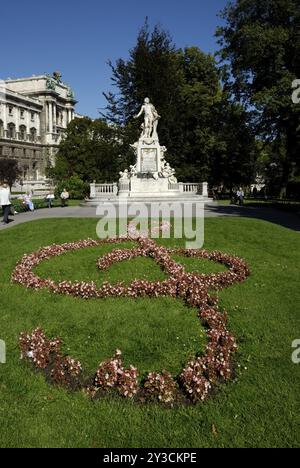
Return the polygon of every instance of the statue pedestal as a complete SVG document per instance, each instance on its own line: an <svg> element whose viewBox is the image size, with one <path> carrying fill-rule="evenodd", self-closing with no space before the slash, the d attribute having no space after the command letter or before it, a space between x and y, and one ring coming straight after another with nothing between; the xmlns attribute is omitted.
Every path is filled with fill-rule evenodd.
<svg viewBox="0 0 300 468"><path fill-rule="evenodd" d="M154 196L170 196L169 189L169 183L168 179L160 178L156 180L152 177L145 177L144 174L138 174L137 176L131 179L130 197L141 196L149 197Z"/></svg>
<svg viewBox="0 0 300 468"><path fill-rule="evenodd" d="M164 157L164 147L160 146L158 138L157 139L149 138L141 138L136 144L132 146L134 148L137 157L136 170L138 174L157 174L161 172L162 168L162 161Z"/></svg>
<svg viewBox="0 0 300 468"><path fill-rule="evenodd" d="M175 172L166 161L164 156L166 151L165 147L160 145L158 137L147 138L142 136L132 147L136 155L136 164L132 167L130 173L127 169L123 174L119 182L119 197L124 198L134 198L169 197L173 197L180 194L180 188L174 175Z"/></svg>

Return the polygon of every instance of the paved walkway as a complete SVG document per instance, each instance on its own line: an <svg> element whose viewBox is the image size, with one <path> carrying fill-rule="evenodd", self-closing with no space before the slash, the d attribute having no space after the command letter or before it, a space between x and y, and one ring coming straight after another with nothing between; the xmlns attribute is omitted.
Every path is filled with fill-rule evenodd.
<svg viewBox="0 0 300 468"><path fill-rule="evenodd" d="M239 207L231 205L229 206L218 205L217 203L212 203L206 206L205 213L205 217L226 217L230 216L239 217L245 217L259 219L271 222L299 232L300 232L300 216L296 214L273 209L265 208ZM96 218L96 207L87 207L75 206L77 207L72 207L45 209L38 210L33 213L29 212L19 214L11 217L12 221L6 226L0 225L0 230L6 230L14 226L28 222L44 219L59 218L65 217L70 218Z"/></svg>

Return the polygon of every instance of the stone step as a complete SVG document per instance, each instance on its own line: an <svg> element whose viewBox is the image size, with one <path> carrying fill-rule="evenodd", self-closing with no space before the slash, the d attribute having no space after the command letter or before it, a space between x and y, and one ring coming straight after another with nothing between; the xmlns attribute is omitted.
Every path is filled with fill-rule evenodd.
<svg viewBox="0 0 300 468"><path fill-rule="evenodd" d="M136 204L144 204L149 205L152 203L170 203L168 204L177 203L191 203L202 202L206 204L211 204L213 201L213 199L195 195L190 196L170 197L151 197L151 199L148 197L121 198L116 197L112 198L106 198L104 197L96 199L86 201L80 206L92 207L96 207L100 205L108 205L112 204L117 206L123 203L126 203L131 205Z"/></svg>

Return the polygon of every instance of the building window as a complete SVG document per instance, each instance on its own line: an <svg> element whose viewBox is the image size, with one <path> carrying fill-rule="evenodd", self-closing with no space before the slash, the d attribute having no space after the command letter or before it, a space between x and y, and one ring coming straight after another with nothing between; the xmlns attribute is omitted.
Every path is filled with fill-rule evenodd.
<svg viewBox="0 0 300 468"><path fill-rule="evenodd" d="M16 129L15 124L11 123L9 123L8 126L8 138L11 139L15 139L16 137Z"/></svg>
<svg viewBox="0 0 300 468"><path fill-rule="evenodd" d="M13 107L9 106L9 115L12 116L13 114Z"/></svg>
<svg viewBox="0 0 300 468"><path fill-rule="evenodd" d="M21 125L19 129L19 136L20 140L26 140L26 126L22 125Z"/></svg>
<svg viewBox="0 0 300 468"><path fill-rule="evenodd" d="M27 178L29 167L28 165L24 165L23 168L23 177L26 181Z"/></svg>
<svg viewBox="0 0 300 468"><path fill-rule="evenodd" d="M35 119L35 113L33 112L31 112L31 120L34 121Z"/></svg>
<svg viewBox="0 0 300 468"><path fill-rule="evenodd" d="M20 118L23 119L24 119L24 111L22 108L20 111Z"/></svg>
<svg viewBox="0 0 300 468"><path fill-rule="evenodd" d="M37 137L37 130L35 128L31 128L30 131L30 140L31 142L35 142Z"/></svg>

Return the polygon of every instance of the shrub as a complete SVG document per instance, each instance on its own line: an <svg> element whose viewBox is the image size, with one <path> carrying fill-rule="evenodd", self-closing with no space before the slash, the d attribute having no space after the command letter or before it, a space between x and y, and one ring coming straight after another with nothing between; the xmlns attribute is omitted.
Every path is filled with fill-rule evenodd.
<svg viewBox="0 0 300 468"><path fill-rule="evenodd" d="M56 188L55 193L55 195L58 199L65 188L69 193L70 197L70 199L83 199L87 196L89 195L89 184L83 181L77 176L76 175L71 177L70 178L59 182Z"/></svg>

